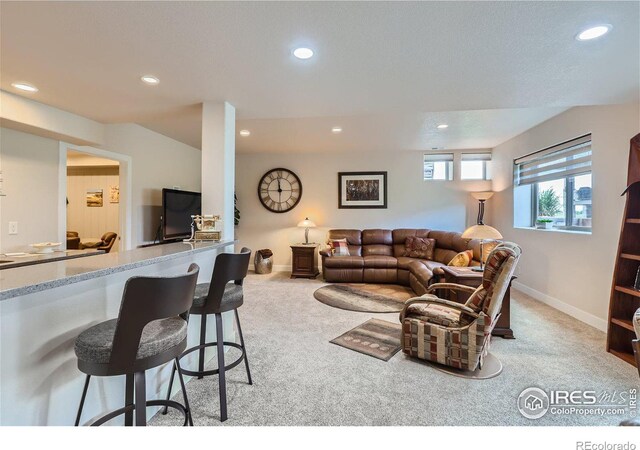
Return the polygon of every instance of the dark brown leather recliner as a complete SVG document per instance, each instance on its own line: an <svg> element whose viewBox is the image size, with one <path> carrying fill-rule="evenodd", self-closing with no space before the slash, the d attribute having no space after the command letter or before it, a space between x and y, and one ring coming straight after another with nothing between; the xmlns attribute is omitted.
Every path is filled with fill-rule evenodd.
<svg viewBox="0 0 640 450"><path fill-rule="evenodd" d="M446 266L457 253L472 249L474 256L471 266L479 265L480 257L480 240L462 239L461 233L423 229L398 229L394 230L376 229L363 230L345 229L329 230L328 240L339 239L347 239L350 256L333 256L330 249L320 250L324 279L329 282L392 283L410 286L419 295L425 294L431 281L443 274L441 267ZM418 259L404 256L406 237L432 238L436 240L433 260Z"/></svg>
<svg viewBox="0 0 640 450"><path fill-rule="evenodd" d="M96 248L99 250L103 250L106 252L104 253L109 253L117 239L117 234L113 232L106 232L101 238L102 243L104 244Z"/></svg>
<svg viewBox="0 0 640 450"><path fill-rule="evenodd" d="M82 249L94 248L98 250L102 250L106 253L109 253L117 239L117 234L113 232L106 232L101 236L101 241L92 245L82 244Z"/></svg>
<svg viewBox="0 0 640 450"><path fill-rule="evenodd" d="M67 231L66 234L67 240L66 249L69 250L73 250L80 249L80 240L79 233L74 231Z"/></svg>

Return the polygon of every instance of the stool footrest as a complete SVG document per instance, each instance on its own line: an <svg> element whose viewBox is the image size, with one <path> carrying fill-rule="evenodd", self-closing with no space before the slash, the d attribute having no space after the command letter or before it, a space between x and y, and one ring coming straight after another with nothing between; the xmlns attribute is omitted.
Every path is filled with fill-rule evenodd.
<svg viewBox="0 0 640 450"><path fill-rule="evenodd" d="M227 365L225 365L225 371L233 368L240 364L246 358L246 351L241 345L234 342L223 341L223 345L233 347L239 349L242 353L238 359ZM219 369L200 371L191 371L182 367L181 371L184 375L200 377L219 374ZM185 350L179 358L181 359L188 354L194 351L204 348L217 346L217 342L211 342L189 348L190 349Z"/></svg>
<svg viewBox="0 0 640 450"><path fill-rule="evenodd" d="M151 400L146 402L146 407L157 406L161 406L170 407L176 409L182 413L185 420L182 426L188 426L189 411L185 407L185 406L175 401L169 400ZM91 426L99 426L118 416L135 410L135 405L131 404L113 411L99 418L89 425Z"/></svg>

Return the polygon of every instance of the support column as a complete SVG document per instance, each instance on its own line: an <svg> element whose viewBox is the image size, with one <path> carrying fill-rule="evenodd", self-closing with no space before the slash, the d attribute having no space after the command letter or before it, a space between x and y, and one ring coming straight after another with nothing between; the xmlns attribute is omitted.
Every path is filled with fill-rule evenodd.
<svg viewBox="0 0 640 450"><path fill-rule="evenodd" d="M222 239L234 239L234 201L235 179L235 107L226 102L222 103L204 102L202 109L202 214L220 214L222 218Z"/></svg>

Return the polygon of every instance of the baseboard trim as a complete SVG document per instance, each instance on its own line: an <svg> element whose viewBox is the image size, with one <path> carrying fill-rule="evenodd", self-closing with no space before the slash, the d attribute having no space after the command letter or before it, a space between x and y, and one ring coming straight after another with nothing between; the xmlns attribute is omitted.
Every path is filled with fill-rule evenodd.
<svg viewBox="0 0 640 450"><path fill-rule="evenodd" d="M607 330L607 321L577 308L562 301L536 290L517 281L513 281L513 287L537 300L577 319L601 331L606 332Z"/></svg>

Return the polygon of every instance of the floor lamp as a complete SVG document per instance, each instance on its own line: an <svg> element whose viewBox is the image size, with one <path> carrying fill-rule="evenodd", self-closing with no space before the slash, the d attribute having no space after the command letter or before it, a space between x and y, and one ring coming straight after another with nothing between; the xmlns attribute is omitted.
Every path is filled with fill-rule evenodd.
<svg viewBox="0 0 640 450"><path fill-rule="evenodd" d="M502 239L503 237L499 231L491 226L485 225L483 221L485 201L493 196L493 192L490 191L486 192L472 192L471 195L479 201L479 207L477 219L477 224L466 229L462 235L462 238L471 239L480 239L480 266L472 267L472 270L480 272L484 270L484 241Z"/></svg>

